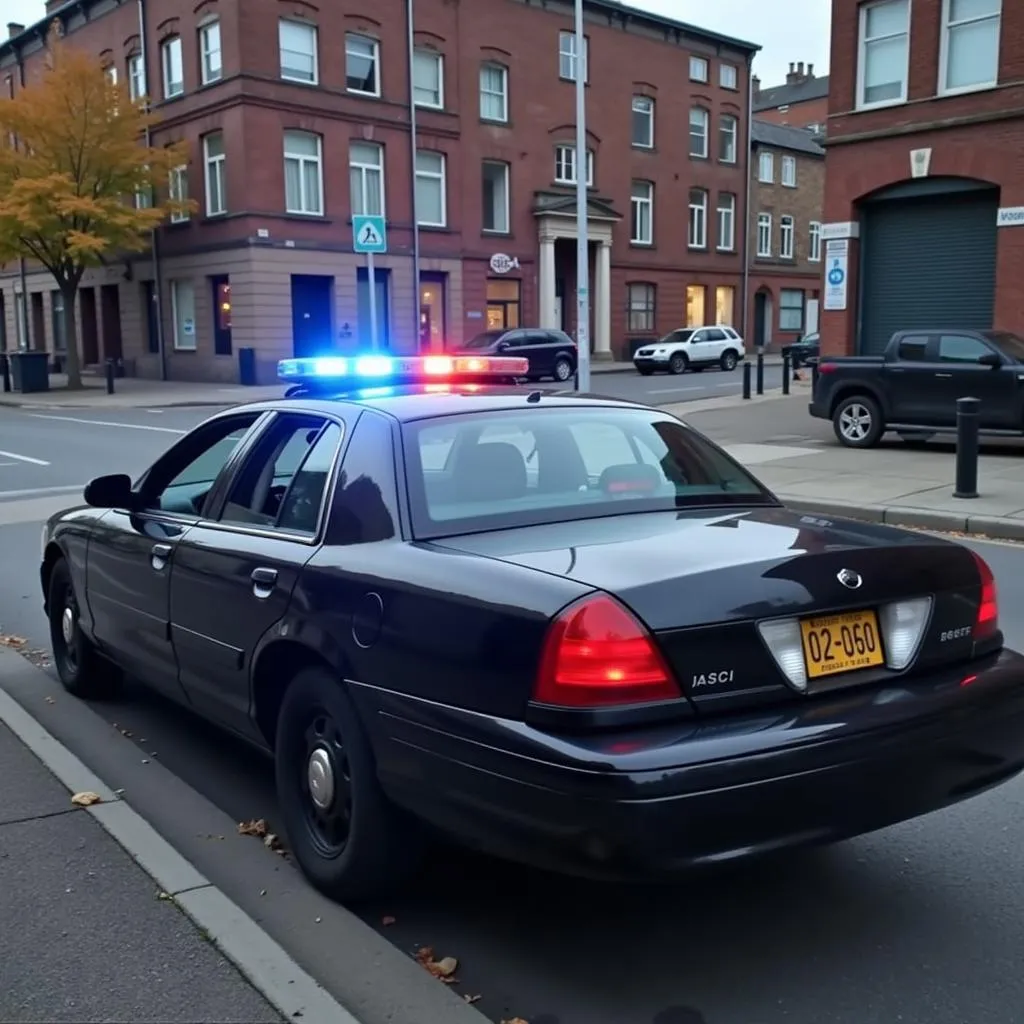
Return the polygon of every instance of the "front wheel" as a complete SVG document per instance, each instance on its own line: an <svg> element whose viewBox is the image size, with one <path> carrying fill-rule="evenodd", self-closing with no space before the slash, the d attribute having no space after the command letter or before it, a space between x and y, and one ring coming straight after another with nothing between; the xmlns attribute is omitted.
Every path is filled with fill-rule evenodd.
<svg viewBox="0 0 1024 1024"><path fill-rule="evenodd" d="M837 406L833 415L834 431L838 440L845 446L853 448L868 448L876 445L884 432L884 425L880 408L874 399L865 395L855 395L843 399Z"/></svg>
<svg viewBox="0 0 1024 1024"><path fill-rule="evenodd" d="M677 375L683 373L687 369L688 363L687 357L684 353L676 352L670 357L668 367L671 374Z"/></svg>
<svg viewBox="0 0 1024 1024"><path fill-rule="evenodd" d="M571 361L565 357L559 357L556 361L554 367L554 379L558 382L564 382L570 379L573 371L573 367Z"/></svg>
<svg viewBox="0 0 1024 1024"><path fill-rule="evenodd" d="M735 370L738 362L738 358L736 353L732 351L727 351L721 356L720 363L722 370L730 372Z"/></svg>
<svg viewBox="0 0 1024 1024"><path fill-rule="evenodd" d="M315 666L301 671L291 681L283 700L276 731L275 758L276 791L290 847L303 872L320 891L341 902L366 900L390 892L416 870L422 848L418 826L387 799L379 783L372 749L350 698L335 675Z"/></svg>

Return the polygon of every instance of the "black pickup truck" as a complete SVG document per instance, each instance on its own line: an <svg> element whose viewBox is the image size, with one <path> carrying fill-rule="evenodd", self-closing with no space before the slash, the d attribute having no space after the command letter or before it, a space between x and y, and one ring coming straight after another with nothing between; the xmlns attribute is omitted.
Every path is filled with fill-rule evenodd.
<svg viewBox="0 0 1024 1024"><path fill-rule="evenodd" d="M992 330L918 330L896 332L881 356L821 357L809 409L811 416L831 420L839 443L852 448L872 448L888 430L897 433L909 443L926 441L936 433L950 433L956 430L956 400L966 396L980 399L981 433L994 436L1024 436L1024 338L1011 332Z"/></svg>

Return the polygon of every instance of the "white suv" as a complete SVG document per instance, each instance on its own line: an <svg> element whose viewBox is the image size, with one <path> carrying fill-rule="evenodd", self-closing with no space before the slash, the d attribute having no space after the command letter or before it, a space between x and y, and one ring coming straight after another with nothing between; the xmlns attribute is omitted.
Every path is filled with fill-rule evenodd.
<svg viewBox="0 0 1024 1024"><path fill-rule="evenodd" d="M649 375L659 370L679 375L689 369L698 371L710 366L716 366L731 372L745 356L745 347L743 339L733 328L725 325L713 325L674 330L654 344L643 346L636 351L632 361L641 375Z"/></svg>

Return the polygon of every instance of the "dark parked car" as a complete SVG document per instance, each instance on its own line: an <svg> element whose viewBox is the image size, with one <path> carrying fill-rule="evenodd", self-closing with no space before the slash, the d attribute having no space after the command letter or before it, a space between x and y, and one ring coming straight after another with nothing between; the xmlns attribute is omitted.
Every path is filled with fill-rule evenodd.
<svg viewBox="0 0 1024 1024"><path fill-rule="evenodd" d="M416 866L425 836L436 830L499 856L595 877L651 879L693 865L856 835L955 803L1015 776L1024 766L1024 658L1004 647L993 575L979 555L944 538L791 511L723 450L665 411L589 396L486 384L527 370L521 359L374 358L287 360L280 368L293 396L221 411L176 442L137 482L116 474L91 481L82 506L50 518L43 541L41 580L57 670L68 691L87 698L109 694L121 670L275 756L278 801L289 848L313 884L339 899L354 900L387 890Z"/></svg>
<svg viewBox="0 0 1024 1024"><path fill-rule="evenodd" d="M793 369L798 369L804 366L810 366L820 358L820 336L817 331L804 336L798 341L789 346L791 359L791 365Z"/></svg>
<svg viewBox="0 0 1024 1024"><path fill-rule="evenodd" d="M898 331L880 356L829 357L819 361L818 375L809 409L812 416L832 420L836 437L845 446L859 448L875 446L886 431L895 431L909 442L921 442L938 433L950 433L956 430L956 401L962 397L980 398L981 433L993 436L1024 436L1024 338L1007 331L937 330Z"/></svg>
<svg viewBox="0 0 1024 1024"><path fill-rule="evenodd" d="M524 328L505 331L485 331L465 343L460 351L470 354L503 354L525 358L529 361L528 380L538 380L550 378L558 382L568 381L576 373L577 359L577 347L572 338L563 331Z"/></svg>

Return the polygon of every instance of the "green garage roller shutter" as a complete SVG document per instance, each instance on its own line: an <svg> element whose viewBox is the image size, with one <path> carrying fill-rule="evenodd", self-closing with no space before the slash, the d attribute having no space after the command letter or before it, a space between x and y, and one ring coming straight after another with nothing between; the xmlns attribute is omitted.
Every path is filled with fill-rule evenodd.
<svg viewBox="0 0 1024 1024"><path fill-rule="evenodd" d="M861 324L858 350L864 354L881 353L893 333L899 330L936 328L985 329L993 327L996 262L998 192L956 192L922 198L887 200L864 204L861 228L862 277Z"/></svg>

